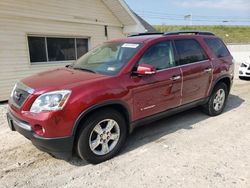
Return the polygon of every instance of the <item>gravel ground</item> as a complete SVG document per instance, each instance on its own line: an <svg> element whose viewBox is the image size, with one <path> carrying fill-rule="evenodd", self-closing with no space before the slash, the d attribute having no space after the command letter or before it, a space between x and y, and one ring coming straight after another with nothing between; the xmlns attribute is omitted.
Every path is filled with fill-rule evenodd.
<svg viewBox="0 0 250 188"><path fill-rule="evenodd" d="M224 113L216 117L209 117L204 114L198 109L193 109L171 117L161 120L150 125L139 128L129 137L126 145L122 153L113 159L98 165L92 165L75 157L68 161L60 160L56 159L34 147L31 142L16 132L12 132L9 130L5 116L6 110L6 105L0 105L0 187L117 187L208 187L250 187L250 93L250 81L241 81L236 78L229 100Z"/></svg>

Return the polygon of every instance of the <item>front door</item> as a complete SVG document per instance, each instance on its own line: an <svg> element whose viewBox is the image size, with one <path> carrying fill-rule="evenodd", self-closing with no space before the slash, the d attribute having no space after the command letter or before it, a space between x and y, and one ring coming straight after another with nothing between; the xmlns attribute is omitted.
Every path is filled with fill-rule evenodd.
<svg viewBox="0 0 250 188"><path fill-rule="evenodd" d="M165 41L156 44L150 47L142 56L137 64L137 66L141 64L148 64L153 66L157 69L156 74L152 75L136 76L132 76L131 79L133 87L132 90L134 109L135 120L139 119L159 113L175 107L180 105L181 97L181 83L182 81L180 68L176 67L176 62L175 60L173 46L171 41Z"/></svg>

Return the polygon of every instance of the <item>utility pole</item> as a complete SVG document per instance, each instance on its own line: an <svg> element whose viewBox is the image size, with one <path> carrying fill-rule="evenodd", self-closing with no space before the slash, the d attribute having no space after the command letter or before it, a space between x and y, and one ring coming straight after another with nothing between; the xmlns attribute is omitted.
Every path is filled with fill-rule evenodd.
<svg viewBox="0 0 250 188"><path fill-rule="evenodd" d="M189 14L184 16L184 20L189 20L189 24L190 26L193 25L192 14Z"/></svg>

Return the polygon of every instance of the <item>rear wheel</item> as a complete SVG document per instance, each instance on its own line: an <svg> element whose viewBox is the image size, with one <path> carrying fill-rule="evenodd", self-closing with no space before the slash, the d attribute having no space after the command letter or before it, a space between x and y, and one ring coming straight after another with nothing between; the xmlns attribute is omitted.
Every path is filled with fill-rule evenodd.
<svg viewBox="0 0 250 188"><path fill-rule="evenodd" d="M105 109L96 112L90 116L88 118L83 124L82 127L83 127L78 138L77 145L77 150L78 154L81 158L86 160L94 164L102 162L111 158L117 154L121 149L125 142L127 134L127 128L126 123L122 115L118 112L112 109Z"/></svg>
<svg viewBox="0 0 250 188"><path fill-rule="evenodd" d="M224 110L228 95L228 88L226 84L222 82L215 86L215 87L206 105L204 105L204 110L207 114L211 116L215 116L221 114L223 110Z"/></svg>

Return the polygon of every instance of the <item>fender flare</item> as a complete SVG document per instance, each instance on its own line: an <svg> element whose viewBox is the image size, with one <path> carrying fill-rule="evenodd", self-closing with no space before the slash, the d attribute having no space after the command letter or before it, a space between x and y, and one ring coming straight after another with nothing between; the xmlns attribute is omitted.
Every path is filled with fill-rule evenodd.
<svg viewBox="0 0 250 188"><path fill-rule="evenodd" d="M120 105L126 112L125 117L128 124L128 130L129 132L131 128L130 124L131 120L131 113L130 109L127 104L119 100L111 100L107 101L104 102L100 103L99 103L90 107L85 110L79 115L74 123L72 132L72 136L75 136L78 128L79 124L83 118L87 116L89 113L93 112L98 109L105 107L108 107L114 105Z"/></svg>
<svg viewBox="0 0 250 188"><path fill-rule="evenodd" d="M232 85L232 80L233 80L230 75L223 75L217 78L217 79L213 81L213 83L209 92L209 97L211 95L214 89L214 88L221 80L226 78L230 80L230 85L228 89L230 89L228 91L229 93Z"/></svg>

